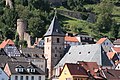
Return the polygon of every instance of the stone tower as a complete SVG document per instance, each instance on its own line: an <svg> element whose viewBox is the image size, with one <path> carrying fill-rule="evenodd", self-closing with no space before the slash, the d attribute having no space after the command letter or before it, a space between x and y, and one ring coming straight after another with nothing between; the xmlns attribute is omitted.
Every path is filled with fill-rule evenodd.
<svg viewBox="0 0 120 80"><path fill-rule="evenodd" d="M5 0L6 2L6 6L10 6L8 7L13 8L13 5L12 0Z"/></svg>
<svg viewBox="0 0 120 80"><path fill-rule="evenodd" d="M64 52L64 36L65 36L61 29L57 19L56 13L47 31L44 36L45 43L44 48L44 53L47 60L47 68L49 69L48 73L49 71L48 75L50 79L53 75L53 67L55 67L55 66L61 58L63 56Z"/></svg>
<svg viewBox="0 0 120 80"><path fill-rule="evenodd" d="M24 40L24 33L26 29L27 25L27 23L22 19L17 19L17 31L19 35L19 39L22 40Z"/></svg>

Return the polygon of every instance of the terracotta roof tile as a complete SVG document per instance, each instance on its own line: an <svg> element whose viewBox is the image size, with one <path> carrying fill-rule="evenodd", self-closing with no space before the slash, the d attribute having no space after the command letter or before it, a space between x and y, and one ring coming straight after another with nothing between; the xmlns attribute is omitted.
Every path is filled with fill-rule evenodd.
<svg viewBox="0 0 120 80"><path fill-rule="evenodd" d="M120 53L120 47L113 47L114 50L118 53Z"/></svg>
<svg viewBox="0 0 120 80"><path fill-rule="evenodd" d="M97 63L95 62L90 62L78 61L79 64L87 70L89 70L92 75L96 75L95 72L95 70L98 70L99 68Z"/></svg>
<svg viewBox="0 0 120 80"><path fill-rule="evenodd" d="M98 40L96 44L101 44L108 38L102 38Z"/></svg>
<svg viewBox="0 0 120 80"><path fill-rule="evenodd" d="M0 44L0 48L3 48L8 44L14 45L14 42L10 39L6 40L5 40Z"/></svg>
<svg viewBox="0 0 120 80"><path fill-rule="evenodd" d="M116 52L108 52L107 55L109 59L112 59L114 57L115 53Z"/></svg>
<svg viewBox="0 0 120 80"><path fill-rule="evenodd" d="M72 42L79 42L77 38L75 37L65 36L65 41Z"/></svg>
<svg viewBox="0 0 120 80"><path fill-rule="evenodd" d="M71 74L71 75L76 76L74 75L79 76L77 75L81 76L88 77L86 70L81 66L78 64L68 63L64 64L67 65L68 68Z"/></svg>

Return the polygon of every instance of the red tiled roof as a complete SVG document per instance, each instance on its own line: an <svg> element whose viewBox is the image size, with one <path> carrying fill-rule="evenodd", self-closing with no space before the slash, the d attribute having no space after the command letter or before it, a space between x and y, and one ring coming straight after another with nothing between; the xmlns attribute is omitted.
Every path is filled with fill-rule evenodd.
<svg viewBox="0 0 120 80"><path fill-rule="evenodd" d="M66 36L65 37L65 41L72 42L78 42L78 39L76 37Z"/></svg>
<svg viewBox="0 0 120 80"><path fill-rule="evenodd" d="M66 64L68 68L71 74L71 75L76 76L83 76L81 77L85 76L83 77L88 77L86 70L81 66L78 64L66 63L65 66Z"/></svg>
<svg viewBox="0 0 120 80"><path fill-rule="evenodd" d="M93 75L97 75L95 74L96 70L99 70L98 64L95 62L90 62L78 61L79 64L88 71L91 71L89 72Z"/></svg>
<svg viewBox="0 0 120 80"><path fill-rule="evenodd" d="M118 53L120 53L120 47L113 47L114 50Z"/></svg>
<svg viewBox="0 0 120 80"><path fill-rule="evenodd" d="M105 70L103 71L105 75L107 80L120 80L120 70L110 69Z"/></svg>
<svg viewBox="0 0 120 80"><path fill-rule="evenodd" d="M108 38L102 38L98 40L96 44L101 44Z"/></svg>
<svg viewBox="0 0 120 80"><path fill-rule="evenodd" d="M109 59L112 59L114 57L115 53L116 52L108 52L107 55Z"/></svg>
<svg viewBox="0 0 120 80"><path fill-rule="evenodd" d="M10 39L6 40L5 40L0 44L0 48L3 48L8 44L14 45L14 42Z"/></svg>

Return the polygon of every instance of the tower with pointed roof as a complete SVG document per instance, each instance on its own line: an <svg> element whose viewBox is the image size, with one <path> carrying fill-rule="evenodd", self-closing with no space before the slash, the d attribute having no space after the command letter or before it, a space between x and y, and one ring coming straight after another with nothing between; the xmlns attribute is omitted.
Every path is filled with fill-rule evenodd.
<svg viewBox="0 0 120 80"><path fill-rule="evenodd" d="M48 76L50 79L53 75L53 68L58 62L60 60L64 53L64 36L65 36L60 27L59 23L57 19L56 12L55 15L47 31L44 36L45 43L44 46L44 52L45 56L47 59L47 67L49 71L48 72Z"/></svg>

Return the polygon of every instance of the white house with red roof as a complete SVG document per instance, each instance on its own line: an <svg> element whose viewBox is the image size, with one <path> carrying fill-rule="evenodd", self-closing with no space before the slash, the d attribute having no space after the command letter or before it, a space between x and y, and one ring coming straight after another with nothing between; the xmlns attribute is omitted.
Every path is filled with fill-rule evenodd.
<svg viewBox="0 0 120 80"><path fill-rule="evenodd" d="M68 46L80 45L80 43L76 37L66 36L65 37L65 42L64 40L65 48Z"/></svg>
<svg viewBox="0 0 120 80"><path fill-rule="evenodd" d="M107 38L103 38L99 39L96 43L96 44L100 44L103 48L105 52L111 52L113 50L110 48L114 46L112 42Z"/></svg>
<svg viewBox="0 0 120 80"><path fill-rule="evenodd" d="M8 56L20 56L20 53L14 43L11 39L6 39L8 40L4 40L0 45L0 48L3 49Z"/></svg>

